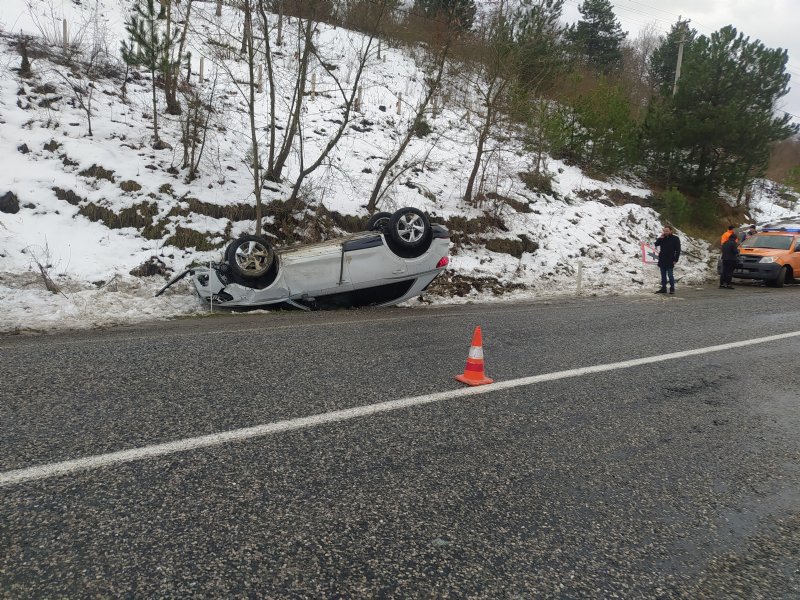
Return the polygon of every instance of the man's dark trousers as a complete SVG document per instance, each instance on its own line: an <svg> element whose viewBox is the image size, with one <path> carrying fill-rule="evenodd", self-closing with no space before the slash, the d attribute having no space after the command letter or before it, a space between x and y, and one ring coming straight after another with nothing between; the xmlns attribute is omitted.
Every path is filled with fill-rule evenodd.
<svg viewBox="0 0 800 600"><path fill-rule="evenodd" d="M722 271L720 283L722 285L729 285L732 283L732 279L733 273L737 264L737 260L722 260Z"/></svg>
<svg viewBox="0 0 800 600"><path fill-rule="evenodd" d="M659 265L661 273L661 285L662 289L666 289L667 281L669 281L670 289L674 289L675 283L672 266L667 267Z"/></svg>

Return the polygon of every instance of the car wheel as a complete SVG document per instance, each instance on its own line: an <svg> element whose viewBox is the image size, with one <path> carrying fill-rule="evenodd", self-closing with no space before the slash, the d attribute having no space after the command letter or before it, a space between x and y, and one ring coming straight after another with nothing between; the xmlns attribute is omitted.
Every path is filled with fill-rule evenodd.
<svg viewBox="0 0 800 600"><path fill-rule="evenodd" d="M780 270L777 277L773 282L774 287L779 287L777 288L783 287L787 277L788 272L788 268L784 265Z"/></svg>
<svg viewBox="0 0 800 600"><path fill-rule="evenodd" d="M429 247L432 237L432 229L427 215L418 209L412 208L402 208L391 215L388 226L388 234L391 241L402 249L416 250Z"/></svg>
<svg viewBox="0 0 800 600"><path fill-rule="evenodd" d="M369 219L366 226L367 231L381 231L385 229L388 225L392 214L387 212L379 212L372 215Z"/></svg>
<svg viewBox="0 0 800 600"><path fill-rule="evenodd" d="M260 277L268 271L274 260L274 252L264 237L252 235L246 235L238 238L228 246L225 255L226 260L234 273L242 277L251 279Z"/></svg>

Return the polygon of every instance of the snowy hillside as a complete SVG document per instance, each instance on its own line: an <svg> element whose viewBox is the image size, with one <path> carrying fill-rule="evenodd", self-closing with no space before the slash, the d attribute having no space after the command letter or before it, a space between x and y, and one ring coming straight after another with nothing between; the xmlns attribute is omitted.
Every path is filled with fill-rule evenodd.
<svg viewBox="0 0 800 600"><path fill-rule="evenodd" d="M245 99L232 79L241 81L244 65L230 59L222 69L205 59L205 82L199 83L199 57L210 55L205 40L237 25L240 15L228 8L217 20L211 3L195 4L197 28L189 33L194 88L214 106L197 180L189 182L181 169L181 118L159 113L161 137L171 147L153 151L149 73L131 73L122 98L123 78L110 74L95 81L92 136L70 85L70 68L46 57L35 57L30 78L19 76L20 57L14 35L24 31L57 42L62 15L73 24L89 22L87 4L37 2L31 12L22 0L3 0L0 11L0 146L4 175L0 183L0 197L18 199L19 212L0 212L0 332L108 325L207 312L186 283L175 286L161 298L152 297L168 275L218 258L230 237L252 230L253 181L248 169L248 131ZM441 101L427 117L431 133L413 140L379 209L415 206L450 227L455 242L450 270L419 303L437 303L529 298L576 292L576 273L581 265L583 293L650 293L657 279L655 268L641 263L640 243L653 241L662 227L658 214L640 204L651 192L636 182L596 181L560 161L548 161L553 180L552 194L529 190L518 174L529 171L531 160L511 129L492 139L483 172L485 200L467 205L461 200L474 156L476 132L462 107L478 101L458 82L458 65L451 65L449 88L460 101ZM268 210L266 220L276 245L303 238L336 234L347 217L366 218L365 206L380 167L396 146L422 90L421 51L385 48L366 64L362 105L328 160L305 180L301 197L305 207L289 226ZM303 143L290 154L284 184L264 183L264 204L287 199L301 164L312 162L342 118L340 97L326 69L316 62L308 76L315 84L304 105ZM315 41L346 82L353 76L356 52L366 44L363 35L322 25ZM686 251L676 273L683 285L704 283L713 257L706 244L680 234ZM292 25L286 24L284 51L276 53L279 97L291 94L279 86L291 81L296 65ZM115 49L125 36L118 4L98 4L109 46ZM797 211L792 202L780 209L771 199L776 195L766 191L757 203L766 221L793 215ZM258 96L260 143L266 145L266 92ZM155 257L163 264L160 274L148 277L130 274ZM54 294L45 290L43 270L62 291Z"/></svg>

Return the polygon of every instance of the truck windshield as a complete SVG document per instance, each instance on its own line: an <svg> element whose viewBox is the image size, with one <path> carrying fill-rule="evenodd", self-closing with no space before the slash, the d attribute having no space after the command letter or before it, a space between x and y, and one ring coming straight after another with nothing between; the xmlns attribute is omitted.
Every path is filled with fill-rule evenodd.
<svg viewBox="0 0 800 600"><path fill-rule="evenodd" d="M766 235L761 235L757 234L744 241L741 245L744 248L754 248L775 249L788 250L792 244L793 237L788 235L784 236Z"/></svg>

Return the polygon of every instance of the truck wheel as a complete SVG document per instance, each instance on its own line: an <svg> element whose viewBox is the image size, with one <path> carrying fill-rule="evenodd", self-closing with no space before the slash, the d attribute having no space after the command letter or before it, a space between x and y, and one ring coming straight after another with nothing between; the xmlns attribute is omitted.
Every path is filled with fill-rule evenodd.
<svg viewBox="0 0 800 600"><path fill-rule="evenodd" d="M783 287L787 277L788 268L784 265L780 270L777 277L773 283L774 287L779 287L777 288Z"/></svg>

